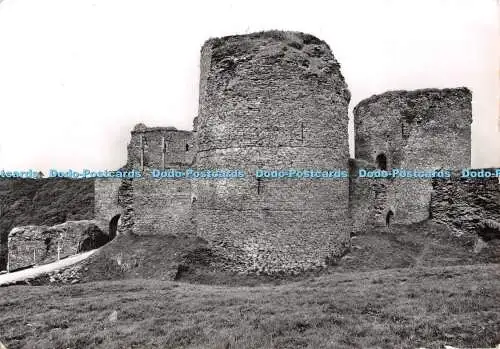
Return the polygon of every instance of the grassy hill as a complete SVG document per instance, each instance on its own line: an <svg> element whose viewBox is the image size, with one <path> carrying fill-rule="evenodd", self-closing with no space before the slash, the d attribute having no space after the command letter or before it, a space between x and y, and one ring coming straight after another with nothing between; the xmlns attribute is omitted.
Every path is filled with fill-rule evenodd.
<svg viewBox="0 0 500 349"><path fill-rule="evenodd" d="M41 286L37 287L15 286L0 289L0 339L10 349L33 348L68 349L95 348L118 349L179 348L201 349L332 348L442 348L444 344L460 347L493 347L500 342L500 265L484 265L386 270L328 275L280 285L242 286L233 287L192 284L173 281L134 279L118 281L104 281L58 287Z"/></svg>
<svg viewBox="0 0 500 349"><path fill-rule="evenodd" d="M94 188L92 180L50 179L0 179L0 270L6 269L7 260L7 241L10 230L15 226L28 225L52 225L71 220L92 219L94 204Z"/></svg>

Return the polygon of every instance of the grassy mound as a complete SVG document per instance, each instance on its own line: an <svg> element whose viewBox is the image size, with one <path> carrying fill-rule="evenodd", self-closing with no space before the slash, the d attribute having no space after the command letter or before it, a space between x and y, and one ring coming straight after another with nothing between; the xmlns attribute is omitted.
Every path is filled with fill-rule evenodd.
<svg viewBox="0 0 500 349"><path fill-rule="evenodd" d="M295 276L246 275L229 272L225 267L229 262L222 252L212 249L204 239L186 234L159 236L139 236L132 234L120 235L91 257L80 270L82 271L81 281L86 282L104 280L115 280L137 278L175 280L198 284L233 286L253 286L263 284L276 285L298 281L317 276L342 272L359 271L370 271L388 269L500 263L500 240L491 240L480 252L474 251L475 241L469 237L456 236L445 226L436 224L430 221L410 226L394 226L388 231L384 229L377 229L352 238L351 249L344 257L324 270L305 273Z"/></svg>
<svg viewBox="0 0 500 349"><path fill-rule="evenodd" d="M201 239L194 236L185 235L141 236L130 233L118 236L84 262L81 268L82 272L81 281L114 280L136 278L176 279L179 267L183 264L186 256L196 254L197 249L203 249L207 247L206 243Z"/></svg>
<svg viewBox="0 0 500 349"><path fill-rule="evenodd" d="M458 236L445 226L429 221L407 226L395 225L387 229L374 229L351 239L351 248L348 254L333 268L337 271L362 271L397 268L408 268L424 266L430 267L492 263L500 263L500 240L492 238L480 252L475 247L477 236L466 235Z"/></svg>

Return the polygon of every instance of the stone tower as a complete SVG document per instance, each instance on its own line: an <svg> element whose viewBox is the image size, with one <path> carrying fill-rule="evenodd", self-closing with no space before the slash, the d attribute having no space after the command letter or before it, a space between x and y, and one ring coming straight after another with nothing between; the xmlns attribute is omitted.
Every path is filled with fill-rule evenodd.
<svg viewBox="0 0 500 349"><path fill-rule="evenodd" d="M373 164L381 169L394 169L398 168L412 170L459 169L471 167L471 124L472 120L471 93L467 88L456 88L454 89L427 89L411 91L392 91L373 96L360 102L354 109L355 137L355 157ZM387 206L385 210L394 213L394 221L401 223L414 223L428 218L432 186L431 181L427 179L393 179L385 182Z"/></svg>
<svg viewBox="0 0 500 349"><path fill-rule="evenodd" d="M231 36L209 40L202 46L199 113L196 123L196 166L200 169L243 169L246 173L245 179L211 180L193 180L195 200L194 208L198 234L212 243L227 250L249 271L261 271L269 273L293 272L322 266L330 259L343 253L349 234L348 203L348 179L274 179L256 178L255 169L337 169L346 170L348 161L347 111L350 95L338 64L327 44L313 36L295 32L270 31L247 35Z"/></svg>
<svg viewBox="0 0 500 349"><path fill-rule="evenodd" d="M185 232L192 232L191 223L191 181L184 178L169 179L152 177L152 170L161 171L171 169L184 170L192 165L194 152L192 132L177 129L173 127L147 127L142 124L137 124L131 133L131 140L128 146L128 168L143 171L144 177L131 180L125 180L123 192L124 200L128 201L126 219L133 222L132 231L138 235L156 235L175 234Z"/></svg>
<svg viewBox="0 0 500 349"><path fill-rule="evenodd" d="M131 140L128 146L128 160L127 167L140 170L151 168L157 169L172 168L184 168L192 163L194 154L194 150L192 138L192 132L177 129L173 127L148 127L143 124L137 124L131 132Z"/></svg>

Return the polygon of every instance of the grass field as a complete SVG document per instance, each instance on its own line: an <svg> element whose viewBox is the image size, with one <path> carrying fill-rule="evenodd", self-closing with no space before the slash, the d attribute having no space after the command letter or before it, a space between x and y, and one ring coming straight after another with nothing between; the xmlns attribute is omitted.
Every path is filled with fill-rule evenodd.
<svg viewBox="0 0 500 349"><path fill-rule="evenodd" d="M0 339L9 349L24 348L58 349L103 348L109 349L146 348L375 348L442 348L443 343L460 347L492 347L500 342L500 266L496 264L484 265L384 270L367 272L331 274L281 285L241 286L234 287L192 284L170 281L135 279L116 281L105 281L57 287L51 286L14 286L0 289Z"/></svg>

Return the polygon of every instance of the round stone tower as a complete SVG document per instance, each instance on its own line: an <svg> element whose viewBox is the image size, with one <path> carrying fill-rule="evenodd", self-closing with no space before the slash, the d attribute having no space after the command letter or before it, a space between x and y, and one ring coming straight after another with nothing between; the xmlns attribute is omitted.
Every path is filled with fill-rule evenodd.
<svg viewBox="0 0 500 349"><path fill-rule="evenodd" d="M266 273L292 273L322 266L343 253L348 242L350 226L348 216L348 178L313 179L257 178L256 170L339 170L347 172L348 156L348 106L350 95L338 64L327 44L311 35L294 32L269 31L265 32L212 39L203 44L201 56L200 100L196 141L197 151L195 164L200 169L239 169L246 172L245 179L193 180L195 200L194 207L198 234L228 253L241 271L258 271Z"/></svg>
<svg viewBox="0 0 500 349"><path fill-rule="evenodd" d="M355 157L372 163L381 169L431 170L444 169L454 170L471 167L471 124L472 120L471 93L467 88L455 88L453 89L426 89L411 91L391 91L362 100L354 109L355 137ZM394 179L387 183L387 211L391 210L394 222L405 223L413 223L429 218L429 209L432 187L430 179L409 179Z"/></svg>

